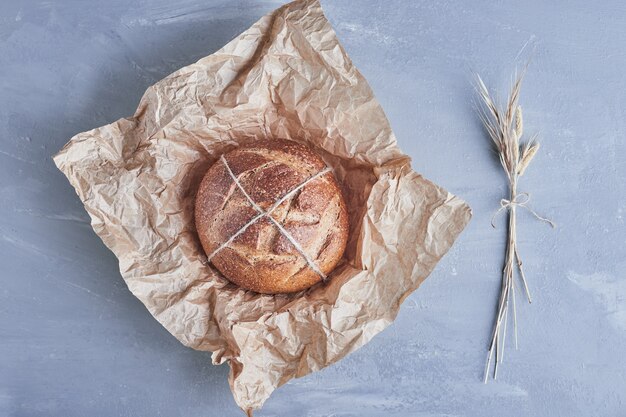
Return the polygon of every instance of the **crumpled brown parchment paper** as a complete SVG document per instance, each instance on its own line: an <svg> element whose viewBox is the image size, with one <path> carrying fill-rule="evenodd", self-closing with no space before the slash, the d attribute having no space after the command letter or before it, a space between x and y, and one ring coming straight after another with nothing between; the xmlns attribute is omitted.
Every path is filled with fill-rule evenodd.
<svg viewBox="0 0 626 417"><path fill-rule="evenodd" d="M215 365L228 361L231 368L229 380L236 402L244 410L258 409L276 388L292 378L302 376L330 365L363 345L393 321L403 300L421 284L472 217L466 203L412 171L409 158L400 150L388 122L365 79L351 63L316 0L291 2L266 16L220 50L174 73L147 89L134 116L75 136L53 159L76 190L90 216L94 230L119 259L120 271L130 290L162 325L186 346L212 352ZM271 296L243 291L224 279L206 262L193 225L193 206L196 189L205 170L223 153L244 142L267 137L285 138L306 142L322 155L342 185L350 212L351 232L345 259L331 275L330 282L293 296Z"/></svg>

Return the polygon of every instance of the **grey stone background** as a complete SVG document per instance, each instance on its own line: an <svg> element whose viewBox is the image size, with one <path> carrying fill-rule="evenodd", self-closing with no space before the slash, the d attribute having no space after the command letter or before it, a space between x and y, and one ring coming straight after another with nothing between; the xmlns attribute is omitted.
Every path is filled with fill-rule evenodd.
<svg viewBox="0 0 626 417"><path fill-rule="evenodd" d="M626 4L621 1L428 1L322 0L323 7L349 54L373 87L415 169L470 202L475 214L470 225L424 285L407 299L396 322L366 346L334 366L278 389L258 416L626 416L626 196L626 79ZM235 0L98 0L21 1L1 0L0 15L0 416L240 416L227 385L227 367L210 365L210 354L187 349L167 333L126 289L114 257L91 230L84 209L65 178L54 167L50 157L74 134L132 114L145 88L175 70L213 52L282 2ZM472 109L471 70L479 71L489 84L506 91L519 49L531 39L537 46L522 94L527 130L541 134L542 149L519 187L532 193L532 206L559 224L555 231L523 212L520 216L520 245L535 303L519 306L520 351L508 350L499 380L483 386L481 378L504 252L504 215L495 231L488 223L507 185Z"/></svg>

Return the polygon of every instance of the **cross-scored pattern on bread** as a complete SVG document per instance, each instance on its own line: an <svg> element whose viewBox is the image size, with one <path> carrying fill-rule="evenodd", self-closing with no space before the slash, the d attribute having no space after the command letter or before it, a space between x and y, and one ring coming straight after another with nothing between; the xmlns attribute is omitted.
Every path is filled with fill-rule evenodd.
<svg viewBox="0 0 626 417"><path fill-rule="evenodd" d="M332 173L318 156L302 145L289 141L276 140L240 148L222 157L207 173L200 187L196 204L196 224L201 241L210 261L229 279L243 287L260 292L291 292L306 288L326 277L340 259L346 244L348 227L346 210L341 193Z"/></svg>
<svg viewBox="0 0 626 417"><path fill-rule="evenodd" d="M212 255L209 255L209 260L218 252L237 236L242 234L248 227L258 221L262 217L269 219L280 232L296 249L304 259L309 267L315 272L324 280L328 277L321 271L314 261L307 255L302 247L286 229L281 224L288 215L290 210L296 193L310 183L330 171L329 167L311 177L287 193L281 198L276 201L268 211L266 211L259 207L242 185L230 168L226 160L223 155L220 160L224 165L235 184L240 190L249 202L259 214L247 224L231 238L221 247L216 250ZM276 220L271 213L284 201L288 203L289 209L281 221ZM265 239L267 242L271 239ZM275 237L274 233L271 238Z"/></svg>

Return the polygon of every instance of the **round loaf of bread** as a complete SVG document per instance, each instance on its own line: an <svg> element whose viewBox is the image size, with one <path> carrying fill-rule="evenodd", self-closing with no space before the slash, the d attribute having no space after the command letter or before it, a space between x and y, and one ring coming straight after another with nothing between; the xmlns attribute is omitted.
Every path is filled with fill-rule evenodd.
<svg viewBox="0 0 626 417"><path fill-rule="evenodd" d="M348 238L348 215L341 191L331 171L319 156L306 146L288 140L267 140L240 147L224 155L209 168L201 183L196 197L195 214L196 227L202 246L210 261L227 279L245 289L268 294L298 292L326 279L342 257Z"/></svg>

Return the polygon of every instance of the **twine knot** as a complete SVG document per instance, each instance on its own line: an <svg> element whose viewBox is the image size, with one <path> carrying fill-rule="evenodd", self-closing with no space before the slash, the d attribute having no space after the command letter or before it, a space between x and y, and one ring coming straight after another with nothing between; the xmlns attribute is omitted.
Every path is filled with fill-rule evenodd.
<svg viewBox="0 0 626 417"><path fill-rule="evenodd" d="M553 229L557 226L552 220L542 217L538 213L528 206L530 199L530 194L526 192L523 192L516 195L512 200L504 199L500 200L500 207L492 217L491 222L492 227L496 229L495 223L494 223L497 216L504 210L511 209L516 206L524 208L534 215L534 217L541 221L548 223Z"/></svg>

